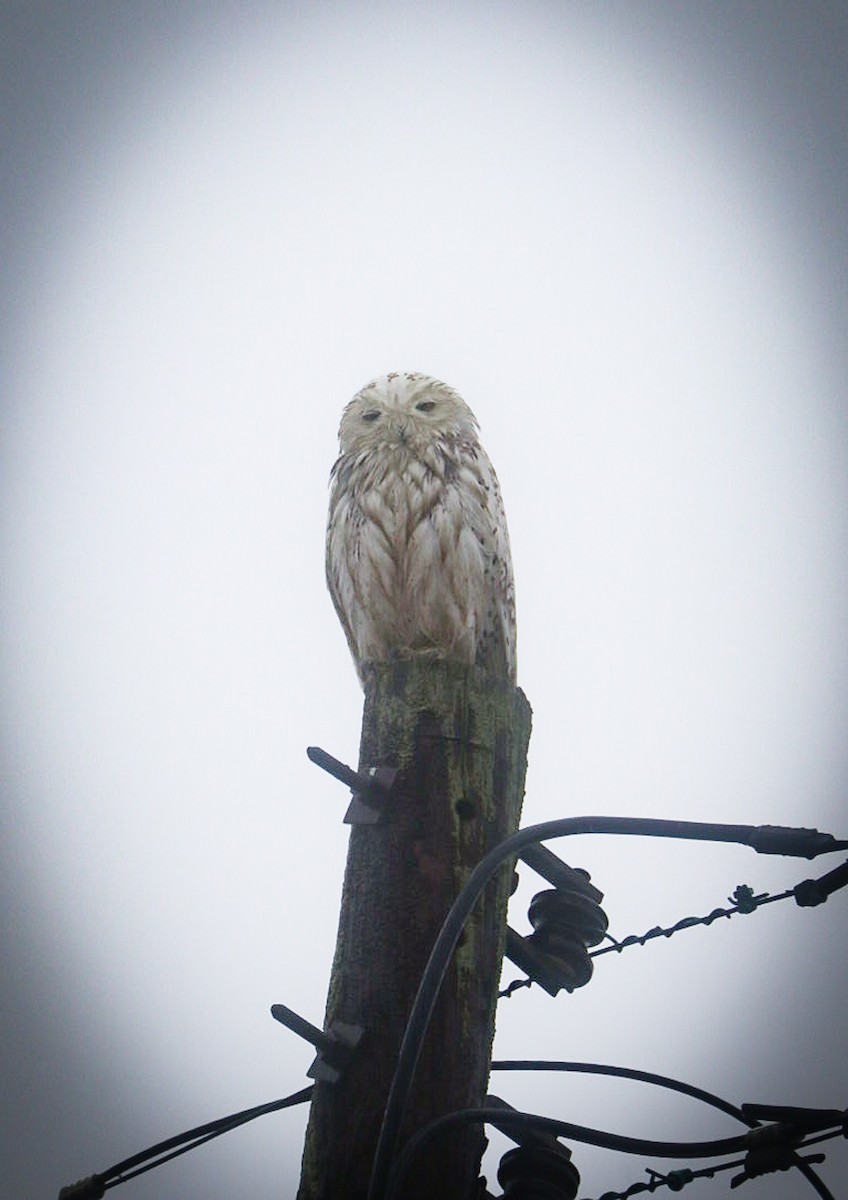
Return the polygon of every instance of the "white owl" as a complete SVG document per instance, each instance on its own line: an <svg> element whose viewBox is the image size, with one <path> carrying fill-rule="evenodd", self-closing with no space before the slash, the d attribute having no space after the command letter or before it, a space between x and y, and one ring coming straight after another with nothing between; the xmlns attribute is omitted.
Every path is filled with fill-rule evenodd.
<svg viewBox="0 0 848 1200"><path fill-rule="evenodd" d="M446 384L420 373L390 373L366 383L344 410L339 431L340 455L332 470L326 549L326 580L362 681L364 666L400 656L424 655L478 666L494 678L516 682L516 630L513 574L504 508L494 470L478 439L476 418L459 395Z"/></svg>

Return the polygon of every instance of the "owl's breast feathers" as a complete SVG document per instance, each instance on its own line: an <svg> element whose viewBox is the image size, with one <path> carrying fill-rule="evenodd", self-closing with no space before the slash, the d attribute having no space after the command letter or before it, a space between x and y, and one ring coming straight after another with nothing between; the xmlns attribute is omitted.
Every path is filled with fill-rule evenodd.
<svg viewBox="0 0 848 1200"><path fill-rule="evenodd" d="M393 443L341 456L333 467L327 538L327 576L329 588L360 674L363 663L383 661L400 653L425 654L477 664L492 673L515 680L515 629L513 581L505 521L495 474L482 448L472 438L444 436L421 444Z"/></svg>

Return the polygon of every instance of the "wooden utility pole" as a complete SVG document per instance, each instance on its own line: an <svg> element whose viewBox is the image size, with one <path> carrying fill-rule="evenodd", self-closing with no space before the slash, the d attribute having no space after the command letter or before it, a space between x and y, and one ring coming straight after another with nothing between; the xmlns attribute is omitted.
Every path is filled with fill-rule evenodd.
<svg viewBox="0 0 848 1200"><path fill-rule="evenodd" d="M382 1116L400 1044L424 966L447 911L472 869L488 850L519 827L532 711L523 693L508 683L494 683L473 667L415 658L377 666L367 677L360 754L360 770L381 766L399 769L381 824L351 827L338 935L326 1009L325 1030L340 1022L365 1029L360 1044L337 1083L317 1082L306 1136L298 1200L365 1200ZM487 888L463 933L441 991L422 1050L402 1137L446 1112L481 1104L486 1093L512 868L508 863ZM482 1131L468 1126L444 1135L416 1167L404 1187L404 1200L472 1200L484 1143Z"/></svg>

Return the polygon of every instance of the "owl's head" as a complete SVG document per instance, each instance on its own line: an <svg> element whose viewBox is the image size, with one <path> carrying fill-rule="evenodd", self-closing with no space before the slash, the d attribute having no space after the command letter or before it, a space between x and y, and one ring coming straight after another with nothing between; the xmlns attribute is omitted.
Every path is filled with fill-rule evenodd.
<svg viewBox="0 0 848 1200"><path fill-rule="evenodd" d="M344 410L339 431L340 449L343 454L394 444L430 443L436 439L464 437L476 440L477 422L472 412L459 395L447 385L431 377L416 372L393 372L373 379L358 392Z"/></svg>

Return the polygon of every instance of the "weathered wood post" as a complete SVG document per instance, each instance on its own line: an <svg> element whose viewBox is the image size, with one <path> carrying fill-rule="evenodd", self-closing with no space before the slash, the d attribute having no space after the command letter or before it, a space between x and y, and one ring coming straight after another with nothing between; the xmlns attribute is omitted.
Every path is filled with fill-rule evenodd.
<svg viewBox="0 0 848 1200"><path fill-rule="evenodd" d="M510 683L494 683L475 668L421 657L376 666L367 676L359 767L391 766L399 769L384 823L351 828L337 942L327 1003L325 1029L336 1020L365 1027L360 1045L338 1083L317 1082L307 1130L298 1200L365 1200L380 1125L400 1043L425 962L452 901L482 855L519 826L532 712L524 694ZM481 1103L486 1093L512 865L508 863L487 889L466 927L444 983L423 1048L403 1133L404 1138L440 1114ZM403 1190L407 1200L472 1200L484 1142L481 1130L467 1127L444 1136L431 1154L421 1161Z"/></svg>

